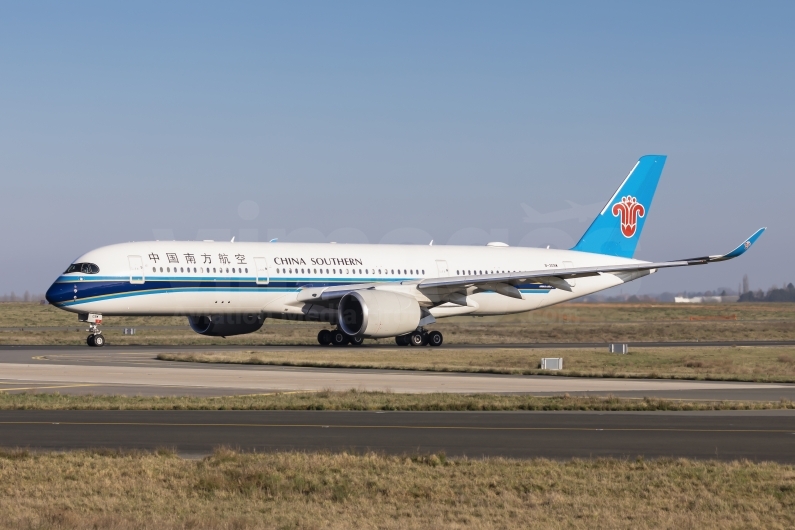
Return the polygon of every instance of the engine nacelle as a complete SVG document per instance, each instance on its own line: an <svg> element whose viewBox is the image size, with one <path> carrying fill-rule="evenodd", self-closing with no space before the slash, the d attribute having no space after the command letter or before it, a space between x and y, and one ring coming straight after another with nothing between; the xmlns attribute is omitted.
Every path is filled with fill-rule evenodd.
<svg viewBox="0 0 795 530"><path fill-rule="evenodd" d="M375 338L391 337L415 331L421 318L421 311L417 300L410 296L389 291L369 290L352 291L341 298L338 308L338 322L341 329L346 333L352 336Z"/></svg>
<svg viewBox="0 0 795 530"><path fill-rule="evenodd" d="M219 336L223 337L251 333L258 331L262 326L265 320L263 316L258 314L226 314L222 315L200 316L188 316L190 326L196 333L207 336Z"/></svg>

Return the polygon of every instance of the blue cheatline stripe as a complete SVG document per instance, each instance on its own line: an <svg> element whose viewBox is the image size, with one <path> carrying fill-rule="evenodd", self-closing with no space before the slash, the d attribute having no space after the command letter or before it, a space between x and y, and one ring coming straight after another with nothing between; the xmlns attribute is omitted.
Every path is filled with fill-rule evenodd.
<svg viewBox="0 0 795 530"><path fill-rule="evenodd" d="M333 286L363 282L358 279L335 279L311 282L298 280L282 281L275 280L266 285L259 285L253 279L246 281L236 278L226 278L222 280L210 280L198 278L187 278L182 281L172 278L166 281L149 280L144 283L130 283L127 277L115 277L113 282L92 281L55 283L47 292L47 299L52 303L66 306L90 300L95 301L148 294L180 292L260 292L264 293L295 292L303 288ZM390 282L395 280L380 280L379 283Z"/></svg>
<svg viewBox="0 0 795 530"><path fill-rule="evenodd" d="M222 289L218 288L212 289L190 288L164 288L155 290L122 292L116 294L96 296L77 299L57 303L61 306L69 306L78 305L90 302L95 302L129 297L183 292L261 292L273 293L282 292L297 292L301 289L258 289L246 288ZM531 289L519 289L522 294L546 294L550 292L550 289L536 288ZM488 291L484 294L499 294L492 291Z"/></svg>
<svg viewBox="0 0 795 530"><path fill-rule="evenodd" d="M310 283L314 284L321 283L362 283L395 282L419 280L422 278L409 278L399 277L391 278L377 277L373 278L355 277L334 278L318 277L271 277L268 283L288 282L305 284ZM192 282L245 282L256 283L256 277L244 277L236 276L232 277L216 276L144 276L145 282L183 281ZM81 280L74 277L61 276L54 282L66 284L80 284L106 282L129 282L131 276L90 278L85 277ZM139 280L141 275L132 277Z"/></svg>
<svg viewBox="0 0 795 530"><path fill-rule="evenodd" d="M128 275L122 277L116 276L79 275L73 276L62 275L56 280L56 283L83 283L93 281L129 281L130 276Z"/></svg>
<svg viewBox="0 0 795 530"><path fill-rule="evenodd" d="M57 303L62 306L68 306L90 302L102 301L129 297L182 292L264 292L266 291L261 289L245 288L224 289L218 288L213 289L191 288L163 288L154 290L121 292L113 294L88 297ZM268 289L266 292L271 293L282 292L296 292L298 289Z"/></svg>
<svg viewBox="0 0 795 530"><path fill-rule="evenodd" d="M234 278L212 279L189 277L149 280L144 283L130 283L128 277L113 277L113 281L67 281L56 282L47 292L47 299L57 305L68 306L93 301L100 301L132 296L186 292L222 292L226 293L243 292L278 293L297 292L304 288L335 286L363 283L375 283L388 284L403 281L400 279L366 278L336 278L274 279L265 285L260 285L252 278ZM522 292L529 294L543 294L549 292L550 287L542 284L524 284L516 287Z"/></svg>

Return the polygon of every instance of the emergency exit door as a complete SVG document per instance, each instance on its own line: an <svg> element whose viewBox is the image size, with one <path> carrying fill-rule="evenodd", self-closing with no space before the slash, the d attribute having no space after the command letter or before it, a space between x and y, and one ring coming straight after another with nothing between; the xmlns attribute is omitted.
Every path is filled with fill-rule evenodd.
<svg viewBox="0 0 795 530"><path fill-rule="evenodd" d="M438 260L436 261L437 267L438 277L445 277L449 276L448 263L444 260Z"/></svg>

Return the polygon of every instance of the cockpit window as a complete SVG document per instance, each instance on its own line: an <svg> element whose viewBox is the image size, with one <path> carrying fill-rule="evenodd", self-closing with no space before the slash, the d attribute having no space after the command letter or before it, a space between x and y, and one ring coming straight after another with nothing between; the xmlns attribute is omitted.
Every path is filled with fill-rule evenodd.
<svg viewBox="0 0 795 530"><path fill-rule="evenodd" d="M76 263L69 266L65 273L65 274L72 273L95 274L99 273L100 269L96 264L90 263Z"/></svg>

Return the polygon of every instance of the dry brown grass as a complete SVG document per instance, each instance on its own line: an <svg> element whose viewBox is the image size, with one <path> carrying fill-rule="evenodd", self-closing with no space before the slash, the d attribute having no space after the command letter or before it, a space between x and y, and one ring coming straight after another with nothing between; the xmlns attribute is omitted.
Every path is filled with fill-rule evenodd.
<svg viewBox="0 0 795 530"><path fill-rule="evenodd" d="M792 528L795 524L795 468L789 464L674 460L636 461L607 460L569 461L491 459L487 460L448 459L441 455L401 457L375 455L278 453L244 454L219 449L213 456L197 461L180 459L168 451L157 453L76 452L31 454L24 451L0 452L0 527L42 529L103 528L126 529L383 528L503 528Z"/></svg>
<svg viewBox="0 0 795 530"><path fill-rule="evenodd" d="M524 395L470 394L431 393L427 394L402 394L386 392L366 392L351 390L340 392L333 391L265 394L213 397L160 397L104 395L64 395L56 393L37 394L25 393L0 393L0 410L312 410L383 411L553 411L569 410L590 411L663 411L748 410L795 409L795 403L789 400L769 401L696 401L657 399L653 398L629 399L611 397L573 397L568 395L541 397Z"/></svg>
<svg viewBox="0 0 795 530"><path fill-rule="evenodd" d="M388 349L348 348L332 348L301 351L258 351L158 354L158 359L172 361L328 367L393 369L518 374L528 375L539 374L592 377L627 377L697 379L773 382L795 382L795 347L707 347L631 348L628 355L609 354L605 349L485 349L423 348L397 347ZM540 370L541 357L564 357L564 371L548 372Z"/></svg>
<svg viewBox="0 0 795 530"><path fill-rule="evenodd" d="M574 304L570 303L518 315L479 318L461 317L441 320L432 327L444 333L447 344L490 344L550 342L617 342L700 340L795 340L795 304L717 304L695 305L669 304ZM315 345L317 331L329 325L269 320L259 332L225 339L199 336L190 330L185 317L109 317L105 319L106 336L110 344L166 344ZM78 323L76 315L48 306L20 303L0 303L0 330L0 344L84 344L86 326ZM136 336L125 336L119 328L137 327ZM62 328L57 330L40 329L47 326ZM8 329L26 327L25 332ZM394 343L390 339L380 343Z"/></svg>

